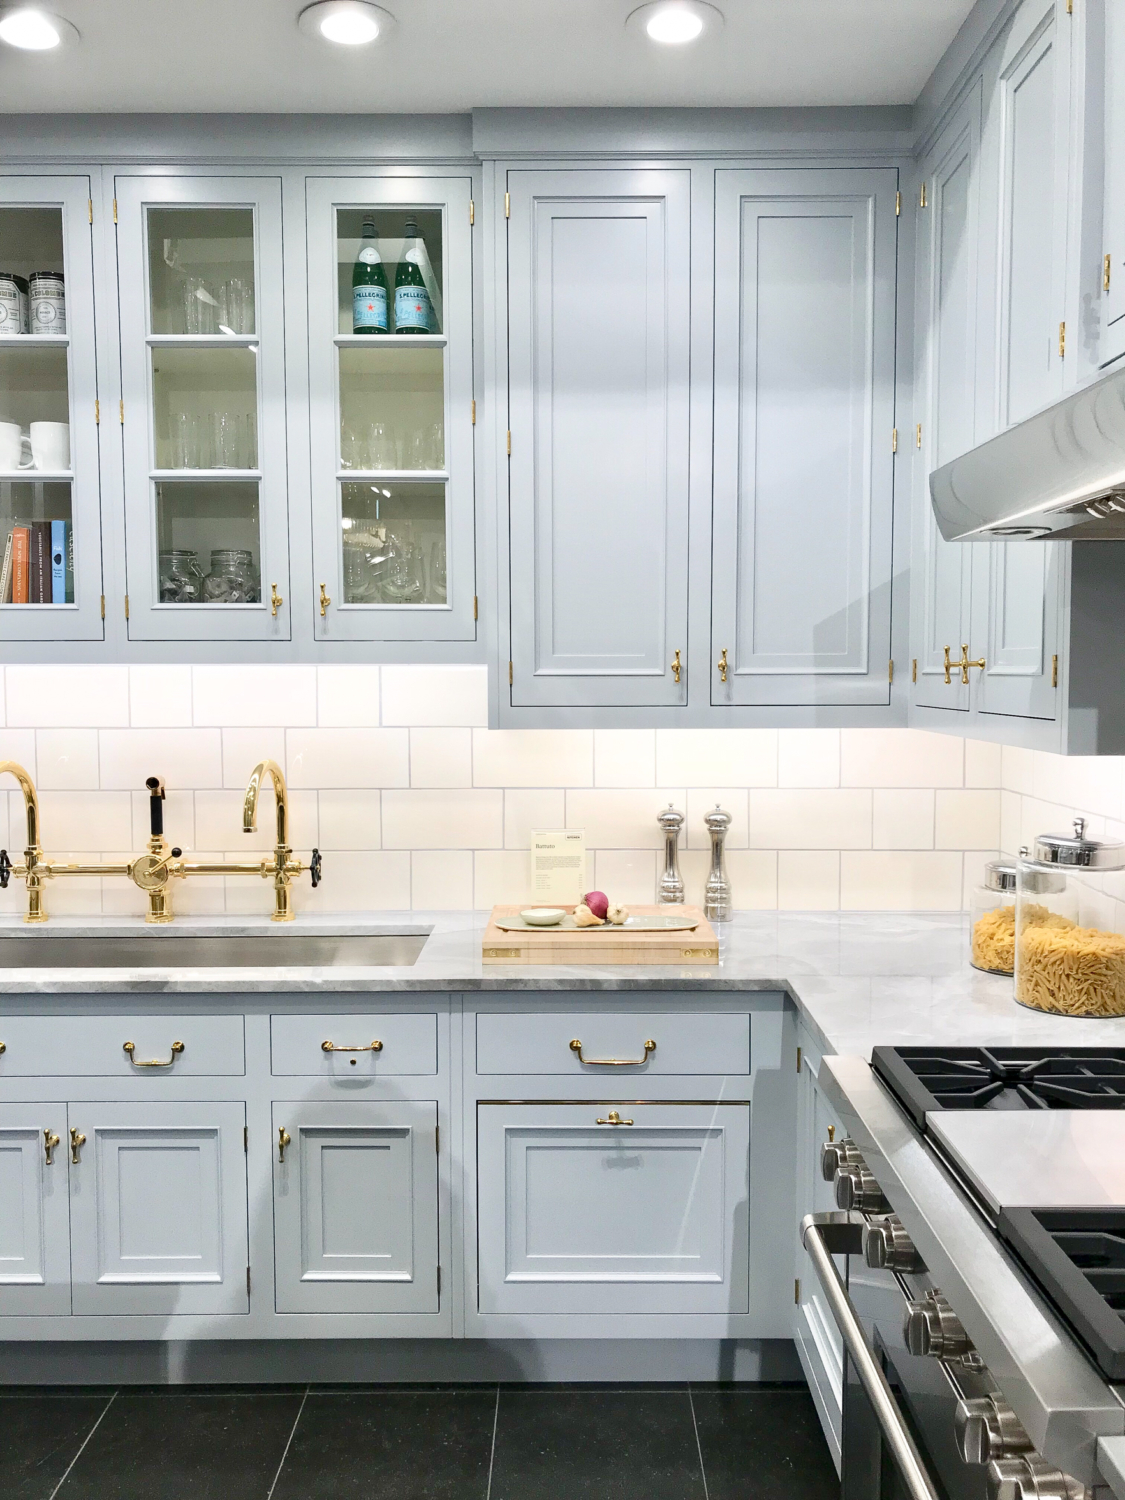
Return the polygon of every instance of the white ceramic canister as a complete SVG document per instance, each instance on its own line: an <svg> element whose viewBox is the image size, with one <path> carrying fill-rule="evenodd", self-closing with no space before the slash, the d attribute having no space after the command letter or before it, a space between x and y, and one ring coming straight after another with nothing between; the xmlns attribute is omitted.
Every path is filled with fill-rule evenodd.
<svg viewBox="0 0 1125 1500"><path fill-rule="evenodd" d="M67 330L64 278L60 272L32 272L29 280L30 325L35 334L65 334Z"/></svg>
<svg viewBox="0 0 1125 1500"><path fill-rule="evenodd" d="M28 333L28 283L24 278L13 273L0 271L0 337Z"/></svg>

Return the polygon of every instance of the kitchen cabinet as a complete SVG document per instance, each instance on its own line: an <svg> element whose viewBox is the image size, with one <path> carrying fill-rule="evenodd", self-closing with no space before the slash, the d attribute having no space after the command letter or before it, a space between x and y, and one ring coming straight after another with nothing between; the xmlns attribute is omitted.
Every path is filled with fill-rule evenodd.
<svg viewBox="0 0 1125 1500"><path fill-rule="evenodd" d="M507 371L508 448L505 524L510 605L510 702L512 706L607 707L679 706L687 702L688 445L690 288L690 170L636 167L627 169L509 170L506 177Z"/></svg>
<svg viewBox="0 0 1125 1500"><path fill-rule="evenodd" d="M1106 364L1125 355L1125 0L1104 0L1105 41L1104 86L1105 116L1104 120L1103 269L1102 325L1099 362Z"/></svg>
<svg viewBox="0 0 1125 1500"><path fill-rule="evenodd" d="M66 1105L57 1103L0 1104L0 1318L18 1315L63 1316L71 1312L67 1128Z"/></svg>
<svg viewBox="0 0 1125 1500"><path fill-rule="evenodd" d="M891 557L895 424L896 170L721 170L716 171L714 505L711 697L721 705L856 705L889 703L888 661L891 655Z"/></svg>
<svg viewBox="0 0 1125 1500"><path fill-rule="evenodd" d="M10 293L20 286L18 301L4 304L13 315L0 322L0 557L13 530L43 528L33 546L43 549L44 569L29 565L16 566L0 597L0 640L7 642L99 642L104 636L98 427L99 413L95 327L91 176L44 173L0 174L0 266ZM61 313L45 301L32 307L28 280L46 273L61 278L64 303Z"/></svg>

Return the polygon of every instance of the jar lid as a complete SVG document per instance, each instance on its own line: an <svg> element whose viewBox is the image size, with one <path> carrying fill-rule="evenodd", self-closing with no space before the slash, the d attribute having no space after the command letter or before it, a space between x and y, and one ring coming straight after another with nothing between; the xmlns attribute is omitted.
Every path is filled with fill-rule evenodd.
<svg viewBox="0 0 1125 1500"><path fill-rule="evenodd" d="M988 862L985 867L984 885L987 889L1001 892L1008 891L1015 892L1017 884L1017 867L1013 862L1001 860Z"/></svg>
<svg viewBox="0 0 1125 1500"><path fill-rule="evenodd" d="M1098 870L1116 870L1125 868L1125 843L1119 840L1101 840L1087 839L1085 835L1086 820L1080 817L1074 820L1074 831L1072 835L1050 833L1038 836L1034 843L1033 858L1039 864Z"/></svg>
<svg viewBox="0 0 1125 1500"><path fill-rule="evenodd" d="M1052 870L1038 869L1025 865L1023 872L1023 894L1058 894L1066 890L1066 878ZM1018 889L1019 866L1013 861L1003 859L987 863L985 867L984 885L987 889L1002 892L1014 892Z"/></svg>

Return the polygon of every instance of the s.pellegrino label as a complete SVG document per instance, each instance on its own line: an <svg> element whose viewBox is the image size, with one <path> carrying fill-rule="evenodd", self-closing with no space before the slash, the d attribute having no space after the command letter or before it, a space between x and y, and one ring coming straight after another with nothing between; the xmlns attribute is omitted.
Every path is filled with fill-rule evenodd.
<svg viewBox="0 0 1125 1500"><path fill-rule="evenodd" d="M368 220L363 223L363 239L353 267L352 283L353 291L353 334L388 333L388 286L378 246L378 233L374 221Z"/></svg>
<svg viewBox="0 0 1125 1500"><path fill-rule="evenodd" d="M405 230L403 254L396 268L395 283L395 334L428 333L435 327L432 304L419 263L425 251L418 234L417 221L410 217L405 223Z"/></svg>

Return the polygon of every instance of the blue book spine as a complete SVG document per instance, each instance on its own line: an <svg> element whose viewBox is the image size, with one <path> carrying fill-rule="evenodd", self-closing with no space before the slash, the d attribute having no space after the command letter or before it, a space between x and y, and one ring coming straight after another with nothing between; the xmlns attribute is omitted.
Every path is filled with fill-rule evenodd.
<svg viewBox="0 0 1125 1500"><path fill-rule="evenodd" d="M66 603L67 522L63 520L52 520L51 525L51 599L54 604Z"/></svg>

